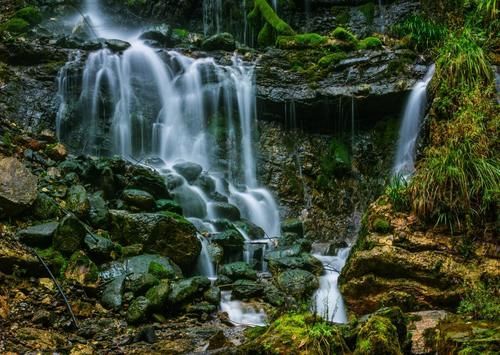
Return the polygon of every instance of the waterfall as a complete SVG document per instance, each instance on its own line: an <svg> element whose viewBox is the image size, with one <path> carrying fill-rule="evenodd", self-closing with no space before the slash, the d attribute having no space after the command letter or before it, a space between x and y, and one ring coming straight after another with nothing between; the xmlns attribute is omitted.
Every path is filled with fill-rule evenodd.
<svg viewBox="0 0 500 355"><path fill-rule="evenodd" d="M203 15L204 35L206 36L210 34L220 33L222 30L223 15L222 6L222 0L203 0Z"/></svg>
<svg viewBox="0 0 500 355"><path fill-rule="evenodd" d="M424 116L427 103L427 95L426 91L429 83L433 76L435 68L433 64L428 70L424 78L415 84L410 95L405 108L399 135L395 160L393 168L393 176L401 176L408 179L415 171L415 166L416 144L419 134L421 126L421 122Z"/></svg>
<svg viewBox="0 0 500 355"><path fill-rule="evenodd" d="M379 10L380 16L381 26L380 30L382 34L383 33L385 32L385 10L383 5L383 1L382 0L378 0Z"/></svg>
<svg viewBox="0 0 500 355"><path fill-rule="evenodd" d="M322 262L325 269L324 273L319 280L320 285L313 297L315 301L314 309L317 314L326 320L337 323L347 323L347 315L342 296L338 288L338 278L342 269L345 264L350 252L350 247L339 249L337 256L329 256L318 253L314 253L314 256Z"/></svg>

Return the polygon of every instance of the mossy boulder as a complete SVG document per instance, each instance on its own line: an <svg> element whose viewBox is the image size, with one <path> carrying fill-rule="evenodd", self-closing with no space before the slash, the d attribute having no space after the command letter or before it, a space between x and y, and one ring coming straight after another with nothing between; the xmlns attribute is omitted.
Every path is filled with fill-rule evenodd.
<svg viewBox="0 0 500 355"><path fill-rule="evenodd" d="M38 193L36 198L33 204L32 209L33 214L37 219L44 220L55 218L60 216L61 212L57 204L53 198L48 195L44 193Z"/></svg>
<svg viewBox="0 0 500 355"><path fill-rule="evenodd" d="M180 175L184 177L189 183L192 183L199 177L203 170L202 166L198 164L190 162L180 162L182 163L177 163L173 165L173 169Z"/></svg>
<svg viewBox="0 0 500 355"><path fill-rule="evenodd" d="M156 201L156 210L159 211L166 211L182 215L182 208L176 201L167 199L161 199Z"/></svg>
<svg viewBox="0 0 500 355"><path fill-rule="evenodd" d="M288 232L297 234L300 238L302 238L304 234L304 230L303 223L301 220L297 219L287 219L282 222L281 227L283 233L287 233Z"/></svg>
<svg viewBox="0 0 500 355"><path fill-rule="evenodd" d="M178 305L187 303L191 301L196 297L202 295L210 286L210 281L208 278L201 276L197 276L176 282L171 285L171 292L168 298L170 304Z"/></svg>
<svg viewBox="0 0 500 355"><path fill-rule="evenodd" d="M39 9L36 7L30 6L22 8L15 13L14 17L22 19L29 23L31 25L36 25L42 22L42 16Z"/></svg>
<svg viewBox="0 0 500 355"><path fill-rule="evenodd" d="M331 32L331 36L336 39L350 43L354 44L358 42L356 36L346 29L342 27L337 27Z"/></svg>
<svg viewBox="0 0 500 355"><path fill-rule="evenodd" d="M224 250L224 254L230 254L234 252L242 252L245 240L243 236L236 230L231 229L223 232L218 233L211 236L210 239L211 242L220 245Z"/></svg>
<svg viewBox="0 0 500 355"><path fill-rule="evenodd" d="M235 263L226 264L221 267L220 268L218 273L221 275L224 275L228 277L232 280L242 279L255 280L257 279L257 273L250 265L245 262L233 262Z"/></svg>
<svg viewBox="0 0 500 355"><path fill-rule="evenodd" d="M122 194L122 200L130 207L132 211L152 211L156 205L154 197L148 192L136 189L125 189Z"/></svg>
<svg viewBox="0 0 500 355"><path fill-rule="evenodd" d="M170 281L166 280L160 280L159 284L149 289L146 294L146 298L149 300L151 308L154 311L164 310L167 302L171 289Z"/></svg>
<svg viewBox="0 0 500 355"><path fill-rule="evenodd" d="M54 275L59 275L63 271L64 271L67 265L67 261L63 255L58 251L51 247L44 249L35 249L38 254L50 268Z"/></svg>
<svg viewBox="0 0 500 355"><path fill-rule="evenodd" d="M320 35L316 33L306 33L304 34L299 34L291 36L280 36L277 38L276 45L278 48L285 49L296 49L315 48L320 47L327 42L327 37Z"/></svg>
<svg viewBox="0 0 500 355"><path fill-rule="evenodd" d="M212 36L208 38L202 42L202 49L209 51L215 50L234 51L236 48L236 42L233 36L229 33L223 32L224 33L219 33Z"/></svg>
<svg viewBox="0 0 500 355"><path fill-rule="evenodd" d="M64 275L66 279L75 282L81 286L90 289L96 289L99 278L99 272L97 267L83 251L78 251L73 254L68 262Z"/></svg>
<svg viewBox="0 0 500 355"><path fill-rule="evenodd" d="M402 353L398 339L397 329L388 318L376 315L372 315L368 320L360 329L357 338L354 354L361 355L378 354L397 355L401 355Z"/></svg>
<svg viewBox="0 0 500 355"><path fill-rule="evenodd" d="M151 261L148 268L148 272L153 275L159 279L170 279L172 280L176 278L177 274L173 268L169 268L162 264L155 261Z"/></svg>
<svg viewBox="0 0 500 355"><path fill-rule="evenodd" d="M377 49L382 47L382 42L379 38L375 37L367 37L360 41L359 40L358 47L361 49Z"/></svg>
<svg viewBox="0 0 500 355"><path fill-rule="evenodd" d="M109 211L106 202L103 197L103 192L96 192L96 193L88 195L89 205L90 203L90 208L88 218L89 223L96 228L101 228L106 229L108 225L109 219Z"/></svg>
<svg viewBox="0 0 500 355"><path fill-rule="evenodd" d="M160 280L155 276L149 273L141 274L137 273L131 275L126 278L124 287L125 291L130 291L136 296L143 295L149 290L153 287L159 284Z"/></svg>
<svg viewBox="0 0 500 355"><path fill-rule="evenodd" d="M276 277L276 281L278 288L297 299L304 299L309 297L319 286L319 281L315 275L307 271L299 269L292 269L281 273Z"/></svg>
<svg viewBox="0 0 500 355"><path fill-rule="evenodd" d="M81 248L84 239L87 231L84 225L77 218L72 215L68 214L61 220L55 233L53 239L53 245L55 249L61 251L63 254L70 255Z"/></svg>
<svg viewBox="0 0 500 355"><path fill-rule="evenodd" d="M155 199L168 199L171 197L166 185L164 178L160 174L154 170L140 166L136 165L127 167L127 172L124 174L127 180L127 184L126 189L136 189L145 191L153 195ZM109 164L114 162L107 162L109 166ZM113 169L110 170L113 172Z"/></svg>
<svg viewBox="0 0 500 355"><path fill-rule="evenodd" d="M26 21L22 19L18 18L13 18L9 20L0 28L8 32L15 34L21 34L27 32L31 27L31 25Z"/></svg>
<svg viewBox="0 0 500 355"><path fill-rule="evenodd" d="M320 260L310 254L304 253L298 256L294 256L278 258L268 258L268 266L271 273L276 274L289 269L302 269L310 272L316 275L320 275L323 271L323 265Z"/></svg>
<svg viewBox="0 0 500 355"><path fill-rule="evenodd" d="M129 307L127 311L127 321L131 324L136 324L144 322L148 318L150 311L150 302L147 298L143 296L139 296L133 300Z"/></svg>
<svg viewBox="0 0 500 355"><path fill-rule="evenodd" d="M223 202L215 202L210 204L213 212L217 217L231 221L236 221L240 219L241 217L240 211L239 211L238 207L232 204Z"/></svg>
<svg viewBox="0 0 500 355"><path fill-rule="evenodd" d="M259 296L263 293L263 286L259 283L255 281L244 279L240 279L242 280L237 280L233 283L232 288L233 292L232 294L235 298L244 300Z"/></svg>
<svg viewBox="0 0 500 355"><path fill-rule="evenodd" d="M110 230L113 240L117 241L123 245L127 245L141 243L144 247L144 251L161 254L170 258L177 264L185 268L190 268L196 261L201 249L201 245L196 236L196 230L194 226L182 216L170 212L154 213L131 213L120 210L110 210L111 225Z"/></svg>

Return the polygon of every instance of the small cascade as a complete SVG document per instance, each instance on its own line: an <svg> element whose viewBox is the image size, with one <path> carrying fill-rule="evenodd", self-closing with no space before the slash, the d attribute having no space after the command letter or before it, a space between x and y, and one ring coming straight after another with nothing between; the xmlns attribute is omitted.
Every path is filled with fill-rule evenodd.
<svg viewBox="0 0 500 355"><path fill-rule="evenodd" d="M198 274L205 276L213 281L217 279L217 277L213 263L209 254L208 249L209 242L205 237L198 233L197 236L201 243L202 247L201 253L199 258L198 258L196 270L198 271Z"/></svg>
<svg viewBox="0 0 500 355"><path fill-rule="evenodd" d="M272 4L273 8L277 13L278 10L278 0L272 0Z"/></svg>
<svg viewBox="0 0 500 355"><path fill-rule="evenodd" d="M204 34L205 36L222 32L223 13L222 8L222 0L203 0L203 16Z"/></svg>
<svg viewBox="0 0 500 355"><path fill-rule="evenodd" d="M318 315L329 321L337 323L347 323L347 315L342 296L338 288L338 278L342 269L346 262L350 252L350 247L338 249L337 255L333 256L324 255L319 253L312 254L322 262L325 270L323 275L319 279L320 286L313 296L315 301L314 310Z"/></svg>
<svg viewBox="0 0 500 355"><path fill-rule="evenodd" d="M415 84L406 105L400 130L395 160L392 172L393 176L401 176L408 179L415 171L415 166L416 144L420 130L422 121L424 117L427 104L427 87L433 76L435 68L433 64L428 70L424 78Z"/></svg>
<svg viewBox="0 0 500 355"><path fill-rule="evenodd" d="M231 300L231 291L221 291L221 311L227 313L231 321L236 325L261 326L265 326L267 323L267 317L265 311L262 309L256 309L254 305L236 300Z"/></svg>
<svg viewBox="0 0 500 355"><path fill-rule="evenodd" d="M383 5L383 1L382 0L378 0L379 10L381 26L380 28L380 32L383 33L385 32L385 22L386 24L385 15L385 9Z"/></svg>

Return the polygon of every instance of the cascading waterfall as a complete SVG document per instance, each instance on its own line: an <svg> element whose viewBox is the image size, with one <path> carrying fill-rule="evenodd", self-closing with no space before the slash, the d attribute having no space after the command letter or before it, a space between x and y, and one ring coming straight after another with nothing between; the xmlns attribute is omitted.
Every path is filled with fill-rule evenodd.
<svg viewBox="0 0 500 355"><path fill-rule="evenodd" d="M222 217L214 207L221 199L237 206L244 218L262 228L267 236L276 236L281 232L278 207L271 193L257 182L254 140L256 113L254 66L244 62L235 56L231 66L218 66L212 58L193 59L176 52L153 49L139 39L137 34L132 36L113 28L101 27L105 23L96 0L87 0L85 8L98 36L110 36L128 41L132 45L122 53L116 53L106 48L89 54L78 84L71 81L76 74L69 69L74 61L80 61L79 56L61 70L59 78L59 92L60 106L57 117L57 133L61 140L89 154L118 154L133 161L155 162L152 166L165 176L173 195L183 208L183 212L202 233L213 233L217 231L211 221ZM176 171L177 164L196 164L202 168L204 180L213 181L214 191L206 191L187 180ZM199 273L214 279L216 274L208 252L208 239L200 234L199 239L202 245L202 252L197 266ZM229 295L225 296L224 307L236 307ZM248 313L240 308L231 312L244 315ZM82 142L74 142L72 137L84 137ZM262 319L262 312L256 312L257 318Z"/></svg>
<svg viewBox="0 0 500 355"><path fill-rule="evenodd" d="M223 19L222 6L222 0L203 0L203 13L204 35L206 36L210 34L219 33L221 32Z"/></svg>
<svg viewBox="0 0 500 355"><path fill-rule="evenodd" d="M433 64L428 70L424 78L420 81L416 83L411 93L406 105L400 130L395 160L392 172L393 176L408 178L414 173L415 169L416 144L419 134L422 120L424 116L427 103L427 87L433 76L435 68Z"/></svg>

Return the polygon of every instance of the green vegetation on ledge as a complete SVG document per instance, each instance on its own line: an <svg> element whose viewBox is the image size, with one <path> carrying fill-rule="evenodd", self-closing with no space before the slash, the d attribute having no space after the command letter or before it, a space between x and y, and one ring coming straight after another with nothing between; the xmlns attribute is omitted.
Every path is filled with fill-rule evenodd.
<svg viewBox="0 0 500 355"><path fill-rule="evenodd" d="M259 19L263 19L265 23L259 32L258 37L258 44L261 46L272 45L277 35L281 35L290 36L295 35L295 31L284 21L279 17L266 0L255 0L253 10L248 14L248 19L255 24Z"/></svg>

